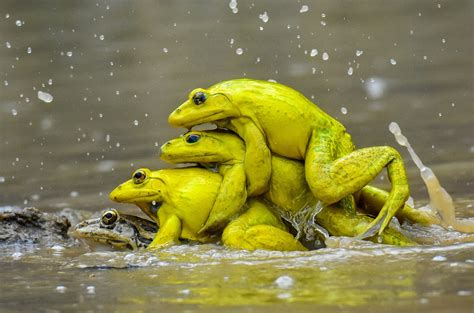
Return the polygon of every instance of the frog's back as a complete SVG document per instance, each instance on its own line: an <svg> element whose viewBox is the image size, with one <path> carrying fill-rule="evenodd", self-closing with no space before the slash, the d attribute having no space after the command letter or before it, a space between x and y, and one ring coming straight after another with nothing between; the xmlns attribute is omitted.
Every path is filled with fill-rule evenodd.
<svg viewBox="0 0 474 313"><path fill-rule="evenodd" d="M237 79L221 82L209 88L213 92L220 92L228 96L233 103L239 106L243 116L251 118L265 133L270 148L274 152L287 157L297 159L303 159L308 142L313 130L320 128L327 128L344 133L345 129L341 124L326 113L299 92L287 86L274 82L246 79Z"/></svg>

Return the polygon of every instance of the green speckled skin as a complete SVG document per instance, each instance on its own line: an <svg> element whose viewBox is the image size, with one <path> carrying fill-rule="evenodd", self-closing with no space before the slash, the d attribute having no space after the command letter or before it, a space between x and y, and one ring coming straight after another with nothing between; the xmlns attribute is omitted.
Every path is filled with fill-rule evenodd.
<svg viewBox="0 0 474 313"><path fill-rule="evenodd" d="M278 83L248 79L237 79L219 83L207 89L198 88L190 92L188 100L169 115L169 123L174 126L190 128L203 123L213 123L236 132L244 141L246 147L245 162L249 167L254 169L253 174L246 178L249 180L247 191L251 196L262 194L267 191L271 173L271 152L288 158L305 161L305 174L310 188L315 197L329 205L344 199L345 204L353 203L352 195L359 191L371 181L386 167L392 184L392 189L386 202L376 219L364 230L362 235L366 236L376 229L380 234L408 198L409 190L405 172L400 155L392 147L374 147L356 150L349 135L341 124L327 114L296 90ZM204 99L196 104L195 97L197 93L205 94Z"/></svg>

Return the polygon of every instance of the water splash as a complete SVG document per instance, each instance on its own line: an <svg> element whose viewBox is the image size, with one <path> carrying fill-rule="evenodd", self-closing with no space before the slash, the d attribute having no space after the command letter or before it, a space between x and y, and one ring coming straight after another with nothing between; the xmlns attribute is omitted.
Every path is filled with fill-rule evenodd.
<svg viewBox="0 0 474 313"><path fill-rule="evenodd" d="M418 168L419 168L421 176L427 188L430 199L429 207L441 217L441 225L445 227L454 229L463 232L474 232L474 221L470 220L457 220L455 216L455 209L452 198L445 189L441 186L439 181L431 169L425 166L413 149L405 136L401 132L399 125L393 121L389 125L389 131L394 135L397 142L401 145L406 147L411 157Z"/></svg>

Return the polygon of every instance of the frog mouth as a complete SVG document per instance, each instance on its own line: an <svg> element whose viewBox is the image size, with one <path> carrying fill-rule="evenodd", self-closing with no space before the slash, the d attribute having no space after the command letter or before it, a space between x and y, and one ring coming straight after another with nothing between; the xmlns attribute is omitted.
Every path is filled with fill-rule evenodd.
<svg viewBox="0 0 474 313"><path fill-rule="evenodd" d="M203 117L201 117L185 124L183 124L184 127L189 129L190 130L194 127L200 125L208 123L216 123L227 119L228 117L229 116L225 116L224 111L220 111L208 115ZM219 115L223 115L221 117L217 116Z"/></svg>
<svg viewBox="0 0 474 313"><path fill-rule="evenodd" d="M131 190L130 191L124 190L119 190L116 188L110 193L109 197L112 201L121 202L128 202L126 203L133 202L131 203L138 202L143 202L147 201L152 198L157 196L160 194L155 190L151 189Z"/></svg>

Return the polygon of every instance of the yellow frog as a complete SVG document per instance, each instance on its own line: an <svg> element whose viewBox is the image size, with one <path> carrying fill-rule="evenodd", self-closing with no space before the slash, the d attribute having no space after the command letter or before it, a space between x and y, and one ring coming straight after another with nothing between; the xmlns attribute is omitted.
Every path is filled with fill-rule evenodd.
<svg viewBox="0 0 474 313"><path fill-rule="evenodd" d="M211 236L198 232L206 220L215 201L222 179L221 175L201 168L189 167L191 168L167 169L152 171L145 168L139 169L132 174L132 178L114 189L110 194L110 199L118 202L133 203L138 206L159 225L159 229L148 249L155 249L178 243L180 238L201 242L210 242L214 240ZM288 231L279 216L273 213L267 205L256 199L248 202L248 210L228 224L224 230L222 237L224 245L234 248L254 250L255 249L266 249L287 251L300 250L307 250Z"/></svg>
<svg viewBox="0 0 474 313"><path fill-rule="evenodd" d="M197 88L190 93L187 100L169 116L169 123L174 126L190 128L198 124L213 123L236 132L245 142L246 148L245 160L246 172L249 173L247 193L251 196L262 194L268 189L271 172L271 152L290 158L305 161L305 175L310 188L315 197L329 205L343 200L346 207L354 210L352 195L358 192L378 175L386 166L392 188L377 218L362 232L364 237L370 236L377 229L380 235L392 218L403 206L409 195L409 188L402 159L396 150L387 146L373 147L356 150L344 126L324 112L300 93L293 89L278 83L248 79L237 79L222 82L214 85L207 89Z"/></svg>

